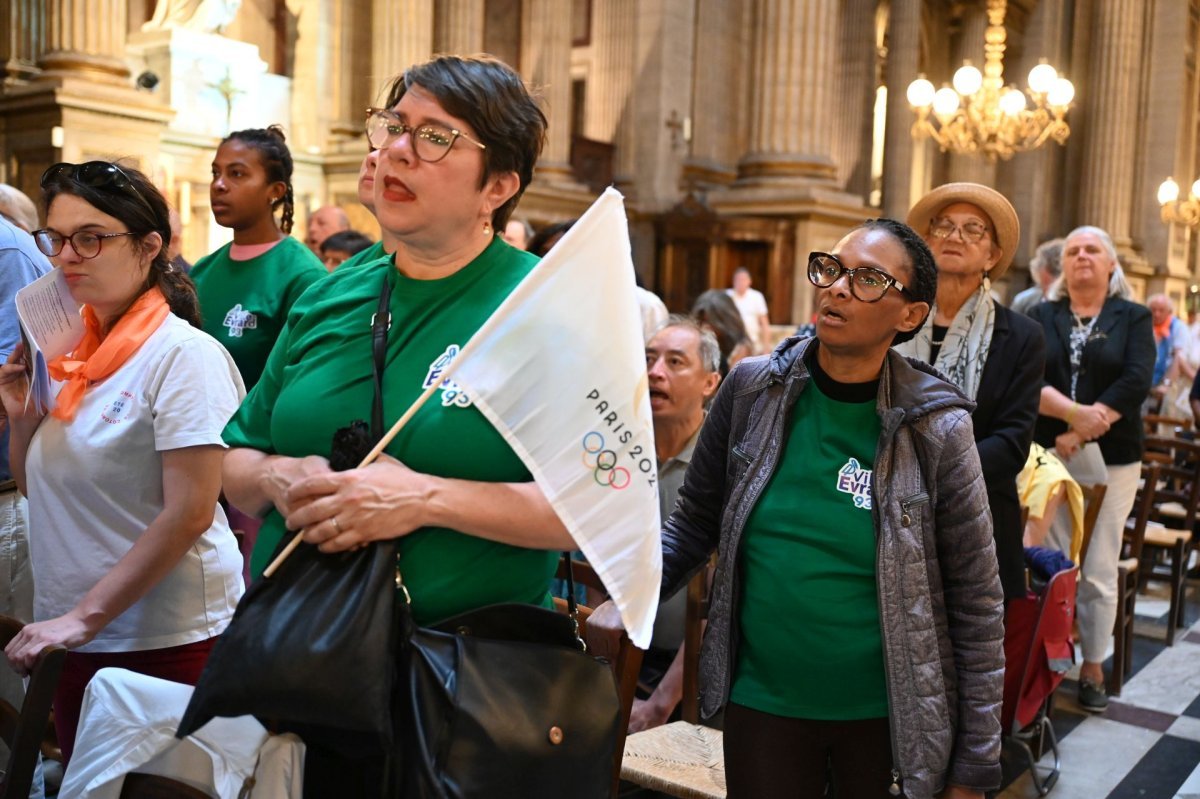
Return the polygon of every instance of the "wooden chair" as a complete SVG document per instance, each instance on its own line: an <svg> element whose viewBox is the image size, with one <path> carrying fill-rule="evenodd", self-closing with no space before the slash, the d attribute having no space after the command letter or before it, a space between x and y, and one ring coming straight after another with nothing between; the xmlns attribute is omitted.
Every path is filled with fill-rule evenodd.
<svg viewBox="0 0 1200 799"><path fill-rule="evenodd" d="M1186 417L1179 417L1155 413L1143 414L1143 420L1145 432L1148 436L1158 436L1163 434L1164 429L1169 432L1191 431L1193 424L1193 420Z"/></svg>
<svg viewBox="0 0 1200 799"><path fill-rule="evenodd" d="M31 673L23 704L19 710L0 698L0 735L9 747L9 756L0 783L0 799L12 799L29 795L38 755L49 721L51 705L67 650L60 646L50 646L41 651ZM23 629L24 623L8 616L0 616L0 647L5 647Z"/></svg>
<svg viewBox="0 0 1200 799"><path fill-rule="evenodd" d="M622 779L667 795L684 799L723 799L726 795L723 754L723 737L721 731L699 724L699 700L698 677L702 628L708 614L710 595L707 570L701 570L689 583L685 618L683 694L680 707L682 720L631 735L626 742Z"/></svg>
<svg viewBox="0 0 1200 799"><path fill-rule="evenodd" d="M1154 460L1160 464L1159 483L1150 517L1151 524L1146 527L1138 574L1139 585L1144 586L1150 580L1167 581L1170 589L1170 601L1166 637L1167 645L1173 645L1177 628L1184 624L1184 615L1187 563L1195 543L1195 527L1200 507L1200 442L1181 439L1148 436L1146 440L1147 460Z"/></svg>
<svg viewBox="0 0 1200 799"><path fill-rule="evenodd" d="M627 634L622 634L617 656L612 665L617 684L621 710L620 723L615 744L611 795L615 798L618 794L625 741L644 650L635 647ZM574 581L604 595L608 592L590 564L576 560L571 560L571 569ZM592 648L588 635L586 621L593 609L579 604L580 630L585 642ZM560 559L557 574L559 579L566 579L567 565L565 556ZM566 612L567 602L559 597L554 601L560 610Z"/></svg>

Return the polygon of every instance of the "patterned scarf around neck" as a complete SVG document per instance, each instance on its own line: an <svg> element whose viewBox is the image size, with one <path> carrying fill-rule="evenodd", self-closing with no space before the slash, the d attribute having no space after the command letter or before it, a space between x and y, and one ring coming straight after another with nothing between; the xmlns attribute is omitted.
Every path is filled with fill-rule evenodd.
<svg viewBox="0 0 1200 799"><path fill-rule="evenodd" d="M81 312L86 329L83 338L72 353L55 358L47 364L50 377L65 383L57 397L51 415L65 422L71 421L89 385L114 373L161 325L171 310L159 288L153 288L141 294L106 335L101 339L99 320L92 306L84 305Z"/></svg>
<svg viewBox="0 0 1200 799"><path fill-rule="evenodd" d="M942 372L971 399L975 399L992 340L995 317L995 304L990 292L990 280L985 276L980 287L960 308L948 330L933 366ZM935 303L923 325L913 339L895 347L897 352L929 363L932 350L933 322L937 307Z"/></svg>

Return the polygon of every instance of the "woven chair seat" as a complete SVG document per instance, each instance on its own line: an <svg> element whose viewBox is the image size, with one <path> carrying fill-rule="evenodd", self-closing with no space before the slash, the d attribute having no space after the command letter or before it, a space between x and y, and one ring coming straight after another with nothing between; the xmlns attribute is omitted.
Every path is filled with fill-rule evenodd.
<svg viewBox="0 0 1200 799"><path fill-rule="evenodd" d="M1190 531L1154 526L1147 526L1145 533L1145 543L1153 546L1170 547L1174 545L1177 540L1181 540L1185 542L1189 541L1192 535Z"/></svg>
<svg viewBox="0 0 1200 799"><path fill-rule="evenodd" d="M1156 509L1159 514L1163 516L1168 516L1174 518L1186 518L1187 514L1187 510L1181 503L1172 501L1162 503L1157 505Z"/></svg>
<svg viewBox="0 0 1200 799"><path fill-rule="evenodd" d="M621 778L682 799L726 799L722 735L721 731L680 721L630 735L626 738Z"/></svg>

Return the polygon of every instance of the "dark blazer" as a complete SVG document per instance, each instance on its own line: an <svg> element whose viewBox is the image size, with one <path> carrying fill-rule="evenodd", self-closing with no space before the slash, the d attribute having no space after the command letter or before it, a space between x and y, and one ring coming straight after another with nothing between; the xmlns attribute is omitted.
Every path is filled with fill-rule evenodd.
<svg viewBox="0 0 1200 799"><path fill-rule="evenodd" d="M1034 433L1045 362L1045 345L1042 331L1036 322L997 303L992 338L976 397L977 406L972 415L975 436L993 519L993 528L1000 576L1006 600L1025 596L1023 533L1016 479L1026 462Z"/></svg>
<svg viewBox="0 0 1200 799"><path fill-rule="evenodd" d="M1075 398L1081 404L1103 403L1122 415L1098 441L1106 464L1126 464L1140 461L1143 449L1141 407L1149 393L1156 354L1150 311L1144 305L1109 296L1103 307L1083 352ZM1046 366L1044 382L1070 397L1070 333L1074 323L1068 298L1054 302L1045 302L1030 310L1030 316L1042 325L1046 340ZM1064 420L1039 415L1034 439L1047 448L1053 448L1057 436L1068 429Z"/></svg>

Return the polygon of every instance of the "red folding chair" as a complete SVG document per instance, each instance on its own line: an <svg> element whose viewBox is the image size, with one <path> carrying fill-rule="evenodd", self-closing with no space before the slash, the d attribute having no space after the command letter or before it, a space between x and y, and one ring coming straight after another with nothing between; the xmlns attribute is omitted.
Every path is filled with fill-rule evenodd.
<svg viewBox="0 0 1200 799"><path fill-rule="evenodd" d="M1023 599L1012 600L1007 606L1005 644L1006 665L1002 714L1002 727L1006 740L1014 745L1027 762L1034 785L1040 796L1045 796L1057 781L1060 771L1060 761L1056 737L1048 716L1055 691L1075 661L1072 631L1074 621L1078 566L1054 574L1039 596L1031 592ZM1054 755L1053 768L1039 766L1037 761L1047 742ZM1031 744L1037 747L1037 756Z"/></svg>

